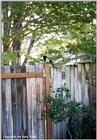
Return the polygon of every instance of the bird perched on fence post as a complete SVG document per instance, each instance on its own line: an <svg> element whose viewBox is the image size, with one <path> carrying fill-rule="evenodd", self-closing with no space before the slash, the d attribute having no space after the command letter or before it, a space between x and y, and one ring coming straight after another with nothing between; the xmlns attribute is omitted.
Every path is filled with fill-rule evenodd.
<svg viewBox="0 0 97 140"><path fill-rule="evenodd" d="M44 63L49 63L55 68L54 64L51 59L47 56L45 55L43 55L43 59Z"/></svg>

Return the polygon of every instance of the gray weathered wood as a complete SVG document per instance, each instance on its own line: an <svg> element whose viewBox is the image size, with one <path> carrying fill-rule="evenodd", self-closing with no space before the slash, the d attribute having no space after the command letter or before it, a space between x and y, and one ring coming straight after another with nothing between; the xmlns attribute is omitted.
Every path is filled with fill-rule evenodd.
<svg viewBox="0 0 97 140"><path fill-rule="evenodd" d="M36 113L37 117L36 115L37 121L37 138L40 139L38 138L43 139L44 137L43 123L42 113L43 107L43 79L39 78L37 78L36 81L36 88L37 86L36 91L36 97L37 95L36 100L36 105L37 109L36 107L37 111L37 115Z"/></svg>
<svg viewBox="0 0 97 140"><path fill-rule="evenodd" d="M71 74L70 76L71 71L71 67L70 66L66 66L65 70L66 68L65 72L66 78L66 85L69 90L71 90Z"/></svg>
<svg viewBox="0 0 97 140"><path fill-rule="evenodd" d="M6 122L7 121L6 116L7 118L6 113L6 96L5 98L6 94L5 96L6 91L5 93L6 87L6 80L1 79L3 80L1 80L2 87L1 94L2 92L1 97L1 101L2 109L1 107L2 111L1 114L2 112L1 116L1 120L2 130L2 137L3 139L6 135L7 136ZM5 67L1 67L3 68L1 69L3 74L5 71Z"/></svg>
<svg viewBox="0 0 97 140"><path fill-rule="evenodd" d="M71 100L74 100L75 98L75 75L74 66L71 66L71 74L70 72L71 78Z"/></svg>
<svg viewBox="0 0 97 140"><path fill-rule="evenodd" d="M5 93L6 107L6 118L7 116L6 120L7 118L6 122L7 136L11 136L8 138L12 138L13 136L13 125L12 112L12 108L11 95L11 80L10 79L6 79L5 88ZM10 66L5 66L5 73L10 73Z"/></svg>
<svg viewBox="0 0 97 140"><path fill-rule="evenodd" d="M81 64L78 64L78 97L79 95L78 101L81 102L82 100L82 71L81 67L82 69Z"/></svg>
<svg viewBox="0 0 97 140"><path fill-rule="evenodd" d="M27 93L26 88L26 79L21 79L22 89L22 117L23 121L22 132L22 136L28 136L27 123L28 118L27 113L27 96L26 91ZM22 72L26 72L26 68L24 68L26 67L22 68Z"/></svg>
<svg viewBox="0 0 97 140"><path fill-rule="evenodd" d="M16 137L16 139L20 138L25 139L23 138L32 139L44 139L45 134L47 134L47 128L46 119L42 119L42 110L44 110L43 96L46 94L45 91L45 81L43 78L37 77L38 78L10 79L2 79L2 112L1 116L2 126L2 138L6 137L7 136L12 137ZM91 77L93 72L96 70L95 63L91 63L83 64L79 63L81 64L74 65L70 65L66 66L65 71L66 78L64 80L62 77L62 72L58 69L51 69L51 75L48 77L51 83L52 96L54 96L53 90L57 90L56 89L61 87L66 80L67 86L71 91L72 99L78 101L83 101L83 103L87 105L89 104L90 105L92 110L95 111L96 101L96 94L95 80L93 81ZM28 72L26 73L34 72L43 71L43 65L37 65L33 66L29 65L25 67L5 66L2 69L2 73L21 73ZM66 120L65 120L61 122L57 124L56 124L52 122L52 138L55 139L59 138L60 139L64 139L66 138L66 134L67 126ZM86 74L86 72L88 75L88 80Z"/></svg>
<svg viewBox="0 0 97 140"><path fill-rule="evenodd" d="M79 95L77 94L79 94L78 89L78 80L77 69L78 71L77 66L74 67L75 73L75 84L74 82L75 88L75 99L78 103L79 99Z"/></svg>
<svg viewBox="0 0 97 140"><path fill-rule="evenodd" d="M83 63L82 68L82 100L83 104L88 105L89 105L89 102L88 99L89 101L87 89L87 84L85 76L85 65Z"/></svg>
<svg viewBox="0 0 97 140"><path fill-rule="evenodd" d="M53 91L54 91L58 88L59 88L63 85L62 72L58 69L52 69L51 74L52 81L51 79L52 83L52 97L53 96L55 96L55 92L54 94ZM59 139L63 137L64 138L66 138L62 136L64 135L65 136L67 135L62 133L65 133L65 128L66 130L65 125L63 128L63 122L61 122L57 124L56 125L53 121L52 126L52 138L54 139L58 139L59 137Z"/></svg>
<svg viewBox="0 0 97 140"><path fill-rule="evenodd" d="M12 98L12 107L13 121L13 134L15 138L16 136L16 138L20 136L20 135L19 132L20 134L20 129L19 124L20 126L19 117L18 104L18 99L19 101L18 94L17 81L17 79L13 79L11 80L11 84ZM14 73L18 72L17 71L16 67L11 66L13 67L11 67L11 72Z"/></svg>
<svg viewBox="0 0 97 140"><path fill-rule="evenodd" d="M32 79L30 78L31 79L27 78L26 77L27 89L27 107L28 113L27 111L28 115L28 134L29 138L32 137ZM31 66L26 66L26 72L30 72L32 68Z"/></svg>

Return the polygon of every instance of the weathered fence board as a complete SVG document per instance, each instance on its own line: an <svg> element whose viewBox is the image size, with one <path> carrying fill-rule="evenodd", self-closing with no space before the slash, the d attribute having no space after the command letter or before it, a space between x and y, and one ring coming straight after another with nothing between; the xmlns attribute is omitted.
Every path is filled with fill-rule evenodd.
<svg viewBox="0 0 97 140"><path fill-rule="evenodd" d="M3 113L2 117L4 116L4 119L2 118L2 122L3 120L2 124L4 121L3 131L3 135L7 136L8 134L9 137L13 137L13 124L12 115L12 111L11 96L11 80L10 79L6 79L6 82L5 80L1 82L4 82L3 87L3 93L4 95L2 97L2 102L4 99L4 105L2 111L3 111L2 115ZM10 73L10 67L8 67L6 66L4 70L3 68L3 72L8 73ZM3 106L3 101L2 104ZM10 125L10 129L9 127ZM6 127L6 131L5 129Z"/></svg>
<svg viewBox="0 0 97 140"><path fill-rule="evenodd" d="M67 76L65 76L67 88L70 90L71 90L71 85L70 87L71 83L71 78L70 80L71 74L70 76L71 70L69 66L66 66L65 71L65 75Z"/></svg>
<svg viewBox="0 0 97 140"><path fill-rule="evenodd" d="M38 136L37 139L43 139L44 137L44 135L43 130L44 132L43 127L43 125L44 121L43 123L42 113L41 113L43 110L43 83L42 85L43 79L39 78L37 78L36 80L36 84L37 90L36 88L37 96L37 100L36 98L37 102L36 106L37 108L37 117L36 115L37 121L37 132Z"/></svg>
<svg viewBox="0 0 97 140"><path fill-rule="evenodd" d="M75 91L75 95L74 99L77 101L79 101L79 97L78 93L79 95L78 90L78 78L77 71L77 67L75 65L75 79L74 84L75 88L73 89L75 89L74 93Z"/></svg>
<svg viewBox="0 0 97 140"><path fill-rule="evenodd" d="M61 139L66 138L66 123L67 122L64 121L60 122L56 124L53 122L52 123L52 139ZM62 73L59 69L52 69L51 71L51 75L52 81L51 79L52 83L51 81L52 85L52 94L53 98L55 95L53 92L54 91L58 88L60 88L63 84L64 78L63 80Z"/></svg>
<svg viewBox="0 0 97 140"><path fill-rule="evenodd" d="M31 123L33 123L32 112L32 101L33 87L32 88L33 84L32 81L33 83L33 78L29 78L31 79L27 78L26 80L27 84L27 107L28 113L27 111L28 115L28 136L30 137L34 137L35 136L33 128L33 124ZM32 73L32 66L27 66L26 69L26 71L30 73L31 71ZM33 133L33 134L32 135L32 133Z"/></svg>
<svg viewBox="0 0 97 140"><path fill-rule="evenodd" d="M75 87L74 82L75 84L75 78L74 80L75 74L74 76L75 72L74 74L75 70L74 72L74 66L71 66L71 74L70 72L71 76L71 89L70 87L71 91L70 89L71 95L71 100L74 100L75 96Z"/></svg>
<svg viewBox="0 0 97 140"><path fill-rule="evenodd" d="M1 118L2 128L2 135L5 136L7 135L7 132L5 128L6 128L6 102L5 98L6 100L5 95L5 91L6 87L5 89L6 83L5 79L4 81L3 79L1 83L2 83L2 100L0 101L4 101L2 103L2 114Z"/></svg>

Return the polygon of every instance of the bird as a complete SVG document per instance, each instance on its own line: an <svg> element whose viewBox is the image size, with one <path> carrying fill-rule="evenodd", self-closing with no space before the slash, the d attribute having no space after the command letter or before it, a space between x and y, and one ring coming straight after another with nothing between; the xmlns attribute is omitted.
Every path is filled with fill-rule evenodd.
<svg viewBox="0 0 97 140"><path fill-rule="evenodd" d="M43 54L43 59L44 63L48 63L46 62L50 63L53 67L55 67L54 63L52 61L48 56L44 55Z"/></svg>

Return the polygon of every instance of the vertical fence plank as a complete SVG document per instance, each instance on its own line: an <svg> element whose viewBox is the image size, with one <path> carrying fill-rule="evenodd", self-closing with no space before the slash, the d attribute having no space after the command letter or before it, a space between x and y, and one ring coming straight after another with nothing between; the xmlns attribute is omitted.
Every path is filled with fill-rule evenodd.
<svg viewBox="0 0 97 140"><path fill-rule="evenodd" d="M21 79L22 89L22 120L23 118L22 123L23 123L22 126L22 138L25 138L23 139L28 138L28 129L27 122L28 124L27 120L28 122L27 109L27 96L26 92L27 94L26 83L26 79ZM24 65L21 69L21 72L24 73L26 72L26 68Z"/></svg>
<svg viewBox="0 0 97 140"><path fill-rule="evenodd" d="M33 126L32 122L33 124L32 119L32 78L26 78L27 94L27 107L28 113L27 111L28 115L28 137L31 138L32 138L33 134L32 124ZM33 67L29 66L26 66L26 72L30 72L29 73L31 72Z"/></svg>
<svg viewBox="0 0 97 140"><path fill-rule="evenodd" d="M89 63L86 63L84 68L85 70L85 77L86 85L86 89L85 90L88 97L88 101L90 106L91 106L91 100L90 95L90 91L89 87L90 89L89 82L90 69Z"/></svg>
<svg viewBox="0 0 97 140"><path fill-rule="evenodd" d="M18 124L18 116L17 103L17 84L16 79L12 79L11 81L11 85L12 97L12 108L13 122L13 133L14 137L20 136L19 135L19 131L18 127L19 129ZM14 73L16 73L16 67L12 66L11 68L11 72Z"/></svg>
<svg viewBox="0 0 97 140"><path fill-rule="evenodd" d="M14 138L22 138L22 137L23 130L22 132L23 125L23 121L22 123L23 119L23 113L22 109L23 111L22 106L23 95L22 91L23 93L22 88L22 79L12 79L11 81L11 85L12 89L11 87L12 93L12 105L13 119L13 128ZM20 73L21 71L21 67L13 66L11 68L11 72L14 73Z"/></svg>
<svg viewBox="0 0 97 140"><path fill-rule="evenodd" d="M22 138L23 132L23 97L22 84L22 79L16 79L17 87L17 105L18 119L18 129L19 133L18 138ZM16 72L19 73L21 73L21 67L16 66L18 67L16 67Z"/></svg>
<svg viewBox="0 0 97 140"><path fill-rule="evenodd" d="M53 122L52 123L52 138L55 139L60 138L58 139L62 138L66 138L65 135L66 137L66 133L65 129L66 131L66 126L63 120L62 122L60 122L56 124ZM54 90L54 91L58 88L59 88L63 85L62 72L61 73L59 69L52 69L52 77L51 75L52 81L52 91ZM56 94L52 92L52 93L53 98L55 95Z"/></svg>
<svg viewBox="0 0 97 140"><path fill-rule="evenodd" d="M28 136L28 132L27 129L28 131L27 127L28 129L27 124L27 117L28 119L27 112L27 101L26 88L26 84L25 79L22 80L23 92L23 96L22 105L23 113L22 111L23 115L22 113L23 117L23 121L22 119L23 123L23 127L22 125L23 129L22 127L23 131L22 129L23 135L24 137L25 135L24 139L25 138Z"/></svg>
<svg viewBox="0 0 97 140"><path fill-rule="evenodd" d="M36 135L37 129L36 125L37 127L37 115L36 112L37 114L36 109L36 91L35 87L36 85L35 81L36 83L36 79L34 77L31 81L32 87L32 138L37 138L37 133ZM39 87L36 87L37 88Z"/></svg>
<svg viewBox="0 0 97 140"><path fill-rule="evenodd" d="M44 137L43 123L42 113L43 109L43 79L41 78L37 78L36 81L36 85L37 89L36 90L37 98L36 102L37 100L37 136L38 134L37 139L43 139Z"/></svg>
<svg viewBox="0 0 97 140"><path fill-rule="evenodd" d="M74 68L75 72L75 101L77 101L78 103L79 99L79 95L77 94L79 94L78 89L78 77L77 73L78 75L77 68L77 64Z"/></svg>
<svg viewBox="0 0 97 140"><path fill-rule="evenodd" d="M81 88L82 84L82 75L81 71L82 73L81 64L78 64L78 93L79 97L78 101L81 102L82 100L82 86Z"/></svg>
<svg viewBox="0 0 97 140"><path fill-rule="evenodd" d="M71 77L70 72L71 74L71 70L70 66L66 65L66 71L65 69L66 77L66 85L69 90L71 90Z"/></svg>
<svg viewBox="0 0 97 140"><path fill-rule="evenodd" d="M62 71L61 73L58 69L57 76L58 76L57 79L57 85L60 89L62 85ZM58 128L58 138L62 138L62 123L60 122L56 125L59 125L57 126Z"/></svg>
<svg viewBox="0 0 97 140"><path fill-rule="evenodd" d="M5 96L6 92L5 93L6 85L6 79L2 79L1 84L2 84L2 88L1 93L2 91L2 97L1 95L2 99L1 101L2 105L2 109L1 107L2 111L1 121L2 125L1 123L2 129L2 138L6 138L4 137L7 136L7 132L6 123L7 119L6 118L6 94ZM5 71L5 67L2 67L2 73L6 72Z"/></svg>
<svg viewBox="0 0 97 140"><path fill-rule="evenodd" d="M44 68L45 70L45 76L46 74L45 79L45 89L46 95L51 95L50 82L50 77L49 73L50 73L49 65L45 64ZM50 139L52 135L52 123L50 119L48 117L46 121L47 129L47 138ZM51 108L50 107L48 104L46 107L47 111Z"/></svg>
<svg viewBox="0 0 97 140"><path fill-rule="evenodd" d="M85 75L84 68L84 64L81 64L82 69L81 67L82 73L82 102L85 103Z"/></svg>
<svg viewBox="0 0 97 140"><path fill-rule="evenodd" d="M56 69L52 69L52 74L53 72L52 79L52 91L55 91L58 87L59 86L58 83L58 70ZM54 139L58 138L58 124L55 124L53 121L52 126L52 138ZM52 93L52 96L55 97L55 93ZM57 75L57 76L56 77L56 75Z"/></svg>
<svg viewBox="0 0 97 140"><path fill-rule="evenodd" d="M88 98L87 85L85 77L85 64L82 64L82 100L83 104L88 105L89 103Z"/></svg>
<svg viewBox="0 0 97 140"><path fill-rule="evenodd" d="M75 96L75 75L74 66L71 65L71 100L74 100Z"/></svg>
<svg viewBox="0 0 97 140"><path fill-rule="evenodd" d="M12 112L12 106L11 102L12 104L11 99L11 80L10 79L6 79L5 91L6 105L6 118L7 116L6 120L7 118L6 122L7 136L11 136L8 138L12 138L13 136L13 125ZM10 73L10 66L5 66L5 73Z"/></svg>
<svg viewBox="0 0 97 140"><path fill-rule="evenodd" d="M87 63L86 68L88 75L88 82L87 80L88 84L88 90L89 102L90 108L93 114L95 111L95 106L93 102L93 97L95 94L95 89L96 91L95 86L93 86L92 78L92 74L94 70L93 66L94 65L90 63L89 66Z"/></svg>

